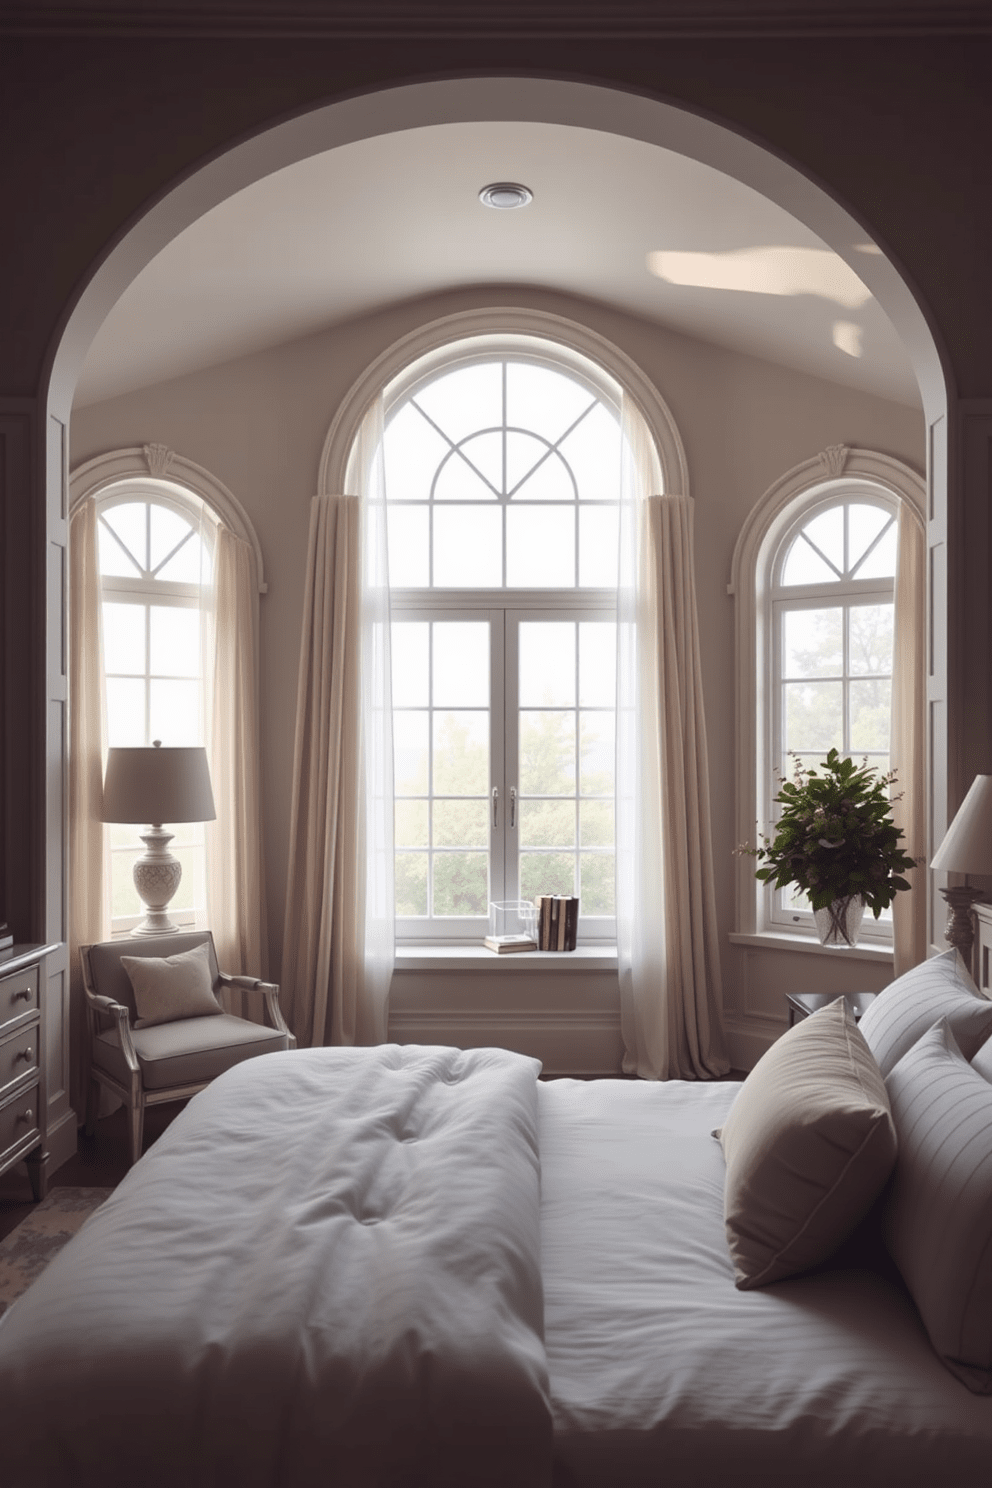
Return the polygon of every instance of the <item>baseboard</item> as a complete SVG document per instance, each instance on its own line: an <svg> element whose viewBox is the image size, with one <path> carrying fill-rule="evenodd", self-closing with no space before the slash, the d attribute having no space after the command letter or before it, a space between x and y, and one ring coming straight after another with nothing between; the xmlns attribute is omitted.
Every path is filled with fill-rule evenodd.
<svg viewBox="0 0 992 1488"><path fill-rule="evenodd" d="M749 1072L767 1050L785 1030L785 1023L766 1018L739 1016L724 1013L724 1029L728 1055L732 1069Z"/></svg>
<svg viewBox="0 0 992 1488"><path fill-rule="evenodd" d="M70 1108L68 1112L56 1122L49 1126L46 1136L46 1149L49 1156L48 1177L77 1152L78 1119L74 1110Z"/></svg>

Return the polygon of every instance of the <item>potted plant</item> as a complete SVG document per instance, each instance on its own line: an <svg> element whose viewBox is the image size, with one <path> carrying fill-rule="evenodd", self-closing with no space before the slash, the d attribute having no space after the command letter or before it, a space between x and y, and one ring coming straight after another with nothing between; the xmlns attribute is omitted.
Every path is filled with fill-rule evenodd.
<svg viewBox="0 0 992 1488"><path fill-rule="evenodd" d="M775 801L782 809L772 838L763 837L760 848L742 847L765 865L755 872L758 879L780 889L793 883L809 897L822 944L855 945L866 905L877 919L899 891L911 887L902 874L916 865L901 847L902 831L893 824L888 788L896 778L895 772L880 774L865 761L861 767L831 748L822 768L805 768L797 758L793 780L783 782Z"/></svg>

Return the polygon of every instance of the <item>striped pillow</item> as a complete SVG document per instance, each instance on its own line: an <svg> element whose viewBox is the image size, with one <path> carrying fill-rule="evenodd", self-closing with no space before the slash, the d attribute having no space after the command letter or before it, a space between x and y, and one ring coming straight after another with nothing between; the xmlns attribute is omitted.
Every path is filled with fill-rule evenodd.
<svg viewBox="0 0 992 1488"><path fill-rule="evenodd" d="M884 1082L842 996L792 1028L767 1050L743 1083L718 1136L726 1161L724 1212L727 1241L739 1290L759 1287L806 1270L826 1260L862 1220L883 1189L895 1161L896 1139Z"/></svg>
<svg viewBox="0 0 992 1488"><path fill-rule="evenodd" d="M992 1032L992 1002L980 995L957 950L952 949L913 968L882 991L862 1016L859 1027L883 1075L887 1075L923 1034L943 1017L947 1019L959 1047L967 1059L971 1059Z"/></svg>
<svg viewBox="0 0 992 1488"><path fill-rule="evenodd" d="M934 1348L947 1367L975 1394L992 1394L992 1085L966 1063L946 1020L942 1020L915 1044L886 1079L898 1140L898 1156L882 1219L886 1243L915 1301Z"/></svg>

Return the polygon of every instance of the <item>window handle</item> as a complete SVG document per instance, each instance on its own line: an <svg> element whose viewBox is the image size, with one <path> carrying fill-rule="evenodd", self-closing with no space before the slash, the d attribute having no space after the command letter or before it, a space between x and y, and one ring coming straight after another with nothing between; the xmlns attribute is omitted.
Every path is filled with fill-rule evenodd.
<svg viewBox="0 0 992 1488"><path fill-rule="evenodd" d="M509 792L510 802L510 813L509 825L512 830L515 825L516 803L516 791L514 787L511 787Z"/></svg>
<svg viewBox="0 0 992 1488"><path fill-rule="evenodd" d="M498 788L494 786L492 789L492 828L496 829L498 822L498 796L499 798Z"/></svg>

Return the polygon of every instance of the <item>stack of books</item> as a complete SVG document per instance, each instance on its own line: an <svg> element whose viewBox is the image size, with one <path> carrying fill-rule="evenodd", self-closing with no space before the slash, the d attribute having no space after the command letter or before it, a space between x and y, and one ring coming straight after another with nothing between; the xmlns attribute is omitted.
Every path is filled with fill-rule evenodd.
<svg viewBox="0 0 992 1488"><path fill-rule="evenodd" d="M537 910L537 942L539 950L556 950L573 951L576 947L577 925L579 905L579 898L575 896L559 896L541 895L534 900Z"/></svg>
<svg viewBox="0 0 992 1488"><path fill-rule="evenodd" d="M492 935L484 937L483 944L486 948L498 954L534 951L538 949L537 943L532 936L525 934L509 934L507 935Z"/></svg>

